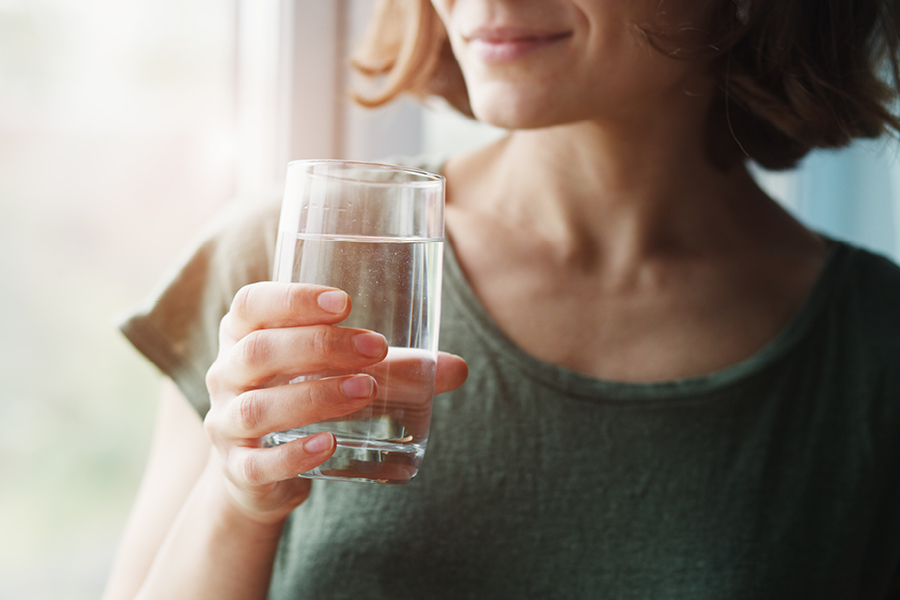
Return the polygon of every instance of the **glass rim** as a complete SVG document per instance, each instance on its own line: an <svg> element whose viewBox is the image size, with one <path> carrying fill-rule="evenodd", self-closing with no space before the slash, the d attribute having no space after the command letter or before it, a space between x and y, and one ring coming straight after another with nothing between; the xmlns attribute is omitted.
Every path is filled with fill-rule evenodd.
<svg viewBox="0 0 900 600"><path fill-rule="evenodd" d="M346 180L360 185L394 187L419 187L426 188L445 184L446 179L442 174L406 166L375 162L337 159L297 159L289 162L287 166L289 171L292 167L323 165L328 166L338 166L344 168L368 169L377 172L391 171L396 172L401 172L419 177L425 180L398 182L371 181L359 180ZM329 179L329 177L314 172L308 168L305 173L314 178Z"/></svg>

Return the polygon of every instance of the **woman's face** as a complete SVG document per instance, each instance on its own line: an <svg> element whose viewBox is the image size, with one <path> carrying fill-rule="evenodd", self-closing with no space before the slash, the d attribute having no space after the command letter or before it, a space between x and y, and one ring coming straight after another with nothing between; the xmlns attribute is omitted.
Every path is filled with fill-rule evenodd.
<svg viewBox="0 0 900 600"><path fill-rule="evenodd" d="M683 96L712 93L701 64L667 58L642 39L637 25L700 28L702 0L431 0L447 30L456 57L464 75L473 111L478 119L506 128L532 128L592 119L636 117L683 100Z"/></svg>

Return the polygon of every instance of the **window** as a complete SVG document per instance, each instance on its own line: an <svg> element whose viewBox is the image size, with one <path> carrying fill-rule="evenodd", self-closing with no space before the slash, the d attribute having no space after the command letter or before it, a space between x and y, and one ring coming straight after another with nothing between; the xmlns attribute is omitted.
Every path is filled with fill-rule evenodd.
<svg viewBox="0 0 900 600"><path fill-rule="evenodd" d="M112 315L145 294L173 260L184 243L234 190L234 103L235 5L227 0L6 0L0 1L0 326L0 529L0 598L98 598L145 460L155 410L158 377L114 329Z"/></svg>

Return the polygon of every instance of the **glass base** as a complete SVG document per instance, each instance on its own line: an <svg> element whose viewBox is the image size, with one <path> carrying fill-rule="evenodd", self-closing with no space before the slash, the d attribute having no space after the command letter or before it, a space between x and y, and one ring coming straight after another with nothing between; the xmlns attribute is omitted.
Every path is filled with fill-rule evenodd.
<svg viewBox="0 0 900 600"><path fill-rule="evenodd" d="M336 434L337 448L330 459L318 467L299 476L307 478L385 484L402 485L410 482L416 475L424 457L425 444L383 442L368 440L348 439ZM265 440L267 445L278 445L306 435L289 431L270 434Z"/></svg>

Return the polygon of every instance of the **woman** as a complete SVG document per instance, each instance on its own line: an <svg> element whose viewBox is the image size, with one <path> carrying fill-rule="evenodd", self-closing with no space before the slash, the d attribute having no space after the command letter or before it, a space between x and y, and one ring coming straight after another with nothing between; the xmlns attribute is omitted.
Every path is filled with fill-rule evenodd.
<svg viewBox="0 0 900 600"><path fill-rule="evenodd" d="M334 326L348 314L347 296L337 290L266 282L278 206L224 218L160 296L123 326L128 337L179 385L167 384L148 469L105 598L457 598L461 597L900 598L900 271L888 261L808 231L762 192L746 172L746 157L775 168L791 166L813 147L835 147L900 126L887 107L895 91L878 77L886 71L897 85L899 12L895 2L835 0L665 0L437 0L381 3L358 66L385 85L376 105L403 91L443 95L462 110L512 132L505 140L442 164L418 164L442 171L448 180L446 275L438 386L428 458L410 486L356 486L294 477L328 459L335 441L326 433L275 448L260 448L262 434L349 413L373 399L370 380L356 377L265 388L265 383L283 369L360 368L385 356L383 337Z"/></svg>

